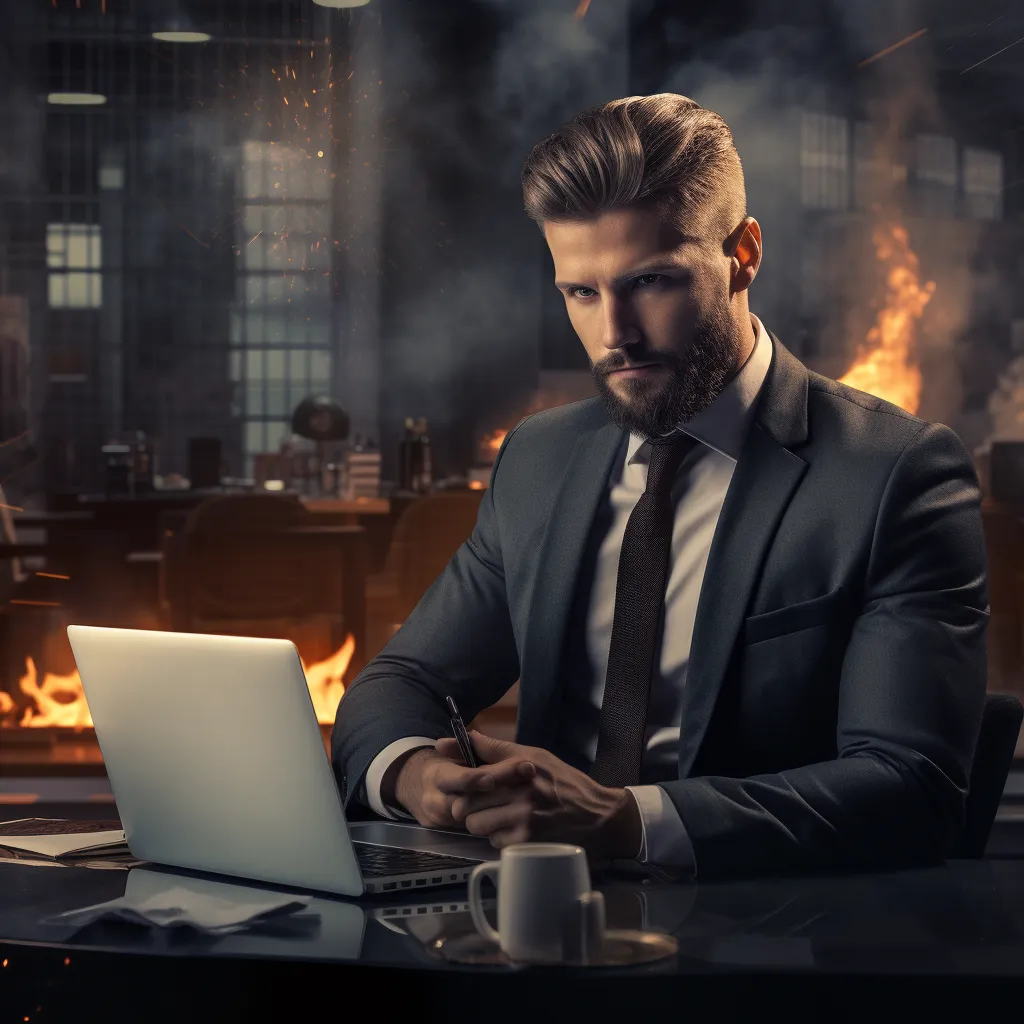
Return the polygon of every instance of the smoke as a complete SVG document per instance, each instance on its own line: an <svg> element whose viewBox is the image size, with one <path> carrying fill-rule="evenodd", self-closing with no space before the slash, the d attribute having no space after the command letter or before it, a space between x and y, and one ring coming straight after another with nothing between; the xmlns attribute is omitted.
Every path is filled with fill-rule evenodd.
<svg viewBox="0 0 1024 1024"><path fill-rule="evenodd" d="M465 16L437 10L418 12L412 4L388 9L383 28L389 81L383 123L389 225L384 247L390 255L384 270L391 298L384 312L383 343L388 354L388 390L394 405L383 410L384 423L399 424L406 415L422 415L446 428L454 448L441 454L441 463L463 463L472 456L473 436L507 424L530 400L537 387L543 311L554 291L550 260L539 232L524 214L518 176L532 146L584 108L622 96L628 87L628 4L623 0L604 0L578 21L571 4L540 0L483 0L475 6L472 31L487 36L465 40L467 48L484 54L470 63L458 42Z"/></svg>
<svg viewBox="0 0 1024 1024"><path fill-rule="evenodd" d="M919 325L919 353L925 378L923 415L955 421L963 392L954 348L969 315L971 230L943 234L941 225L913 219L900 198L909 163L908 142L921 124L935 134L950 134L937 97L927 34L859 68L857 64L927 26L927 17L916 1L883 7L868 0L823 4L819 22L801 27L759 23L724 40L694 42L693 29L680 17L669 16L653 29L686 58L657 72L646 66L645 39L632 39L635 64L630 75L627 5L614 2L592 3L583 19L574 18L574 4L545 0L481 0L494 42L485 70L467 69L464 78L443 63L435 44L405 8L385 19L384 38L403 87L388 112L385 128L392 196L400 196L402 222L394 229L400 258L389 270L403 285L385 319L386 344L406 385L394 387L397 402L442 423L478 398L476 429L499 426L523 409L536 382L538 340L550 285L549 258L536 229L525 222L517 183L522 163L531 146L585 107L633 92L646 75L647 91L679 92L720 113L730 125L745 169L749 212L764 231L764 261L750 293L750 308L799 352L804 322L819 342L806 356L812 367L838 377L846 371L869 330L884 285L870 239L876 223L895 220L910 226L910 245L921 257L923 278L937 282L936 298ZM859 204L874 211L857 227L803 233L808 216L800 195L800 110L841 116L863 103L857 146ZM633 2L634 19L650 9L650 3Z"/></svg>
<svg viewBox="0 0 1024 1024"><path fill-rule="evenodd" d="M925 381L920 415L955 422L961 406L962 388L954 348L970 313L970 272L966 269L976 244L973 226L915 217L904 201L910 143L919 125L932 133L953 135L938 98L928 36L912 38L929 23L919 3L880 6L868 0L831 4L832 18L809 28L757 26L665 75L663 90L683 93L721 114L731 127L745 170L749 214L757 217L764 233L764 262L750 293L751 309L799 351L802 339L792 313L795 304L817 341L805 357L812 367L831 376L843 376L863 343L886 288L871 240L874 228L896 222L910 227L910 246L921 259L923 279L937 282L936 296L917 328L917 351ZM799 190L799 154L802 111L841 117L862 103L851 140L850 165L853 181L835 175L836 189L855 188L856 203L868 215L859 222L841 223L824 216L815 230ZM902 40L910 40L884 56L869 59Z"/></svg>

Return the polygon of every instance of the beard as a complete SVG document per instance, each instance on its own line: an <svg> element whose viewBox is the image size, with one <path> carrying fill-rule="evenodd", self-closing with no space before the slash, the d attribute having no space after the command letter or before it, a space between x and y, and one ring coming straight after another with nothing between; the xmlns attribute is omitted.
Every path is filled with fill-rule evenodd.
<svg viewBox="0 0 1024 1024"><path fill-rule="evenodd" d="M631 353L631 363L657 361L665 369L651 379L623 379L618 387L613 387L605 373L592 367L596 387L615 425L632 433L651 439L667 434L691 420L715 401L735 372L737 351L726 304L721 303L698 317L690 347L683 353L671 352L658 354L656 361L649 353Z"/></svg>

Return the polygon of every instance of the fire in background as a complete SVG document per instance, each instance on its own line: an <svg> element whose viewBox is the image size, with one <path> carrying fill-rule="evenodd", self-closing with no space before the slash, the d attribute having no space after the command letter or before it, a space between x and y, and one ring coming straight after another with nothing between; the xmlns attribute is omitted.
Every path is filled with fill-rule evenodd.
<svg viewBox="0 0 1024 1024"><path fill-rule="evenodd" d="M873 237L877 258L885 265L886 289L883 303L851 369L839 381L893 403L915 415L920 405L922 380L916 349L916 325L936 289L935 281L921 283L918 258L910 247L907 229L896 223L875 226Z"/></svg>

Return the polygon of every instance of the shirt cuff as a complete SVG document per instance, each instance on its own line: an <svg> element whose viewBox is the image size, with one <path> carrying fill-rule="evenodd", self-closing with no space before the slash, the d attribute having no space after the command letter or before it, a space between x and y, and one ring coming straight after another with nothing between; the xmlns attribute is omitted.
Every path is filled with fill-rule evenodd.
<svg viewBox="0 0 1024 1024"><path fill-rule="evenodd" d="M393 820L414 818L402 808L388 806L383 803L380 790L383 779L388 769L398 757L414 749L426 747L434 748L436 740L428 737L415 736L399 739L389 744L372 760L365 777L365 788L369 807L377 814Z"/></svg>
<svg viewBox="0 0 1024 1024"><path fill-rule="evenodd" d="M677 809L664 789L656 784L626 787L636 800L640 813L642 828L641 850L635 859L640 862L671 867L693 868L695 864L692 844Z"/></svg>

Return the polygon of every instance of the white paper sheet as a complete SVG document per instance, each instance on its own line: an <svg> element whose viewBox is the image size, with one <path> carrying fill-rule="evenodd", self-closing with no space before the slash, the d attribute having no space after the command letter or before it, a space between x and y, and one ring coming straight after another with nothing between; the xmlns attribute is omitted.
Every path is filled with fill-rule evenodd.
<svg viewBox="0 0 1024 1024"><path fill-rule="evenodd" d="M34 836L0 836L0 846L16 851L34 853L53 858L87 853L108 852L128 852L123 829L98 832L44 835Z"/></svg>

